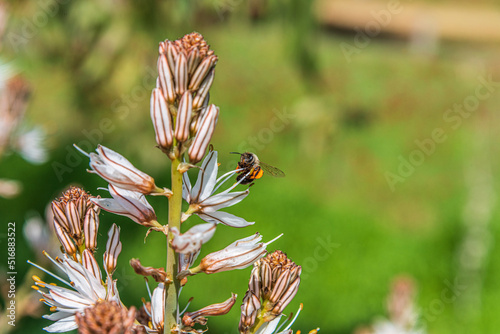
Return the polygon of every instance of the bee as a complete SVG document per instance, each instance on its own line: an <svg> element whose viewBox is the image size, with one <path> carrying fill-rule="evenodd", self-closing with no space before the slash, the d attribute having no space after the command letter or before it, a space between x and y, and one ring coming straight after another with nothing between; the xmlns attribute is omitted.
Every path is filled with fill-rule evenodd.
<svg viewBox="0 0 500 334"><path fill-rule="evenodd" d="M285 173L279 169L270 165L264 163L259 160L256 154L249 152L242 153L234 152L229 153L236 154L240 154L241 158L237 165L237 169L242 169L238 173L237 181L241 180L240 184L247 184L251 183L256 179L262 178L265 170L265 173L274 177L284 177Z"/></svg>

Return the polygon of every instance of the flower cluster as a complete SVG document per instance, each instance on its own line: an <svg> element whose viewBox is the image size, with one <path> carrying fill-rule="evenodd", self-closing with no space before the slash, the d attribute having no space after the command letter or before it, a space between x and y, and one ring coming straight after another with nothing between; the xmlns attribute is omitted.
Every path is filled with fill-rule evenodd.
<svg viewBox="0 0 500 334"><path fill-rule="evenodd" d="M241 317L239 327L240 333L244 334L251 333L263 325L269 326L269 323L275 319L279 319L284 309L297 293L300 282L301 267L292 262L282 251L275 251L264 258L254 263L254 267L252 271L249 283L249 288L246 293L241 308Z"/></svg>
<svg viewBox="0 0 500 334"><path fill-rule="evenodd" d="M97 246L97 235L99 223L98 214L100 209L92 203L92 197L81 188L71 187L57 200L53 201L51 205L54 218L54 230L66 254L75 257L78 249L84 246L93 254Z"/></svg>
<svg viewBox="0 0 500 334"><path fill-rule="evenodd" d="M196 163L201 161L208 146L218 120L219 108L213 104L209 104L209 91L214 79L214 68L217 62L217 58L199 33L193 33L173 42L167 40L159 44L158 70L159 74L156 87L153 91L151 97L151 116L155 131L157 145L174 160L187 150L190 163Z"/></svg>
<svg viewBox="0 0 500 334"><path fill-rule="evenodd" d="M113 301L121 305L115 280L113 280L112 275L116 268L116 261L122 247L119 237L119 227L114 223L109 232L109 236L104 257L104 267L106 274L106 279L103 283L102 273L94 255L95 247L87 248L86 244L82 244L72 253L66 252L66 247L63 247L64 253L62 257L53 259L49 254L44 252L45 256L68 277L68 281L32 263L32 264L69 287L67 288L45 282L37 276L32 276L35 283L34 287L42 296L42 301L51 307L52 314L43 317L55 323L43 329L49 332L64 332L72 330L78 327L75 318L77 314L81 314L87 309L95 306L104 301ZM58 201L54 201L53 205L63 206L65 208L73 207L74 202L70 201L66 202L71 204L64 205L64 200L68 198L64 196ZM84 193L81 189L71 188L72 193ZM59 225L58 218L54 218L54 225ZM60 243L69 243L71 240L64 240Z"/></svg>
<svg viewBox="0 0 500 334"><path fill-rule="evenodd" d="M265 243L259 233L237 240L220 250L204 255L199 264L193 265L205 244L211 240L219 224L241 229L255 223L221 210L239 203L249 195L249 189L234 191L251 172L240 168L218 176L218 153L211 148L204 159L220 110L209 102L209 91L214 78L214 69L217 59L200 34L192 33L179 40L161 42L159 48L157 88L153 89L151 100L151 116L158 146L171 160L171 189L159 187L151 176L141 171L120 154L100 144L94 153L81 152L89 157L91 171L107 181L111 198L93 197L78 188L72 188L52 204L55 229L64 253L61 258L49 259L69 277L69 282L37 266L70 287L65 288L49 284L34 276L35 288L54 313L45 317L55 322L44 329L50 332L63 332L78 328L81 333L174 333L181 334L204 332L208 317L223 315L229 312L238 299L235 293L224 302L208 305L197 310L180 312L179 297L188 277L197 274L214 274L254 266L247 294L243 300L239 329L241 333L274 333L284 309L295 295L299 286L301 268L291 261L279 250L267 256L267 246L281 236ZM113 276L122 247L119 237L119 229L115 223L109 231L103 266L107 276L104 281L95 256L99 223L98 217L100 209L129 218L138 224L149 228L147 232L156 231L163 233L167 240L166 267L142 266L140 259L131 259L130 264L138 275L152 278L157 283L147 303L140 310L128 309L121 303ZM168 222L164 223L146 199L146 195L160 195L168 200ZM183 233L181 224L194 215L207 222L195 225ZM187 172L201 161L198 176L193 186ZM243 173L232 186L219 192L220 187L238 173ZM187 203L186 211L182 212L182 199Z"/></svg>

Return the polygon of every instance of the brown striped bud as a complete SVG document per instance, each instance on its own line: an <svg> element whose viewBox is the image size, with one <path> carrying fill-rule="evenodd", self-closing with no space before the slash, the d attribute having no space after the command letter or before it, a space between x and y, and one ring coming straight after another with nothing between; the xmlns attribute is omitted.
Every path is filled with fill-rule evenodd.
<svg viewBox="0 0 500 334"><path fill-rule="evenodd" d="M79 245L80 245L82 226L81 220L84 217L80 215L74 201L69 201L65 206L65 213L68 220L70 224L71 236L76 240L77 240Z"/></svg>
<svg viewBox="0 0 500 334"><path fill-rule="evenodd" d="M260 299L256 296L249 290L246 293L241 306L241 315L239 325L239 329L240 333L244 334L249 333L250 328L254 326L259 312L261 307Z"/></svg>
<svg viewBox="0 0 500 334"><path fill-rule="evenodd" d="M101 271L97 262L94 256L90 250L89 249L85 249L82 253L82 264L86 269L90 271L95 278L100 282L102 280L102 276Z"/></svg>
<svg viewBox="0 0 500 334"><path fill-rule="evenodd" d="M209 74L205 77L196 93L196 94L193 100L193 110L197 110L202 107L205 103L206 101L208 104L209 91L213 82L214 78L214 69L212 69Z"/></svg>
<svg viewBox="0 0 500 334"><path fill-rule="evenodd" d="M73 241L70 237L68 233L57 223L55 223L54 226L54 230L58 239L62 246L64 250L64 252L71 256L75 254L76 252L76 247Z"/></svg>
<svg viewBox="0 0 500 334"><path fill-rule="evenodd" d="M196 69L191 78L189 84L189 88L192 92L193 91L197 90L200 86L202 82L207 75L213 68L215 65L217 61L217 56L213 55L212 56L206 57L200 64Z"/></svg>
<svg viewBox="0 0 500 334"><path fill-rule="evenodd" d="M192 76L194 71L195 71L199 64L201 60L201 57L200 52L198 48L192 48L190 52L189 53L187 60L188 64L188 72L190 76Z"/></svg>
<svg viewBox="0 0 500 334"><path fill-rule="evenodd" d="M86 249L88 249L93 252L97 247L97 239L99 222L99 218L97 212L93 210L88 210L84 218L83 229Z"/></svg>
<svg viewBox="0 0 500 334"><path fill-rule="evenodd" d="M180 142L184 142L189 138L190 132L190 126L192 110L192 105L193 99L191 94L188 90L182 96L180 100L179 105L176 122L176 125L174 135L176 139Z"/></svg>
<svg viewBox="0 0 500 334"><path fill-rule="evenodd" d="M108 275L112 275L116 268L118 255L119 255L122 249L122 244L119 239L119 235L120 229L116 224L113 224L108 233L108 239L106 247L106 250L104 254L104 266L106 271Z"/></svg>
<svg viewBox="0 0 500 334"><path fill-rule="evenodd" d="M164 95L160 89L156 88L152 90L150 110L156 137L156 141L160 148L164 151L169 151L173 143L173 138L172 121L170 112Z"/></svg>
<svg viewBox="0 0 500 334"><path fill-rule="evenodd" d="M200 121L199 129L195 136L195 138L188 151L189 161L194 164L201 161L209 144L216 126L218 118L219 112L219 108L212 104L208 108L204 116Z"/></svg>
<svg viewBox="0 0 500 334"><path fill-rule="evenodd" d="M168 102L173 103L176 97L175 90L175 86L172 75L171 69L168 62L167 56L164 54L160 54L158 60L158 67L159 77L158 75L159 82L159 86L164 96Z"/></svg>
<svg viewBox="0 0 500 334"><path fill-rule="evenodd" d="M175 85L175 90L178 96L182 96L187 89L188 85L188 74L187 61L186 57L184 53L180 53L175 60L175 69L174 73Z"/></svg>

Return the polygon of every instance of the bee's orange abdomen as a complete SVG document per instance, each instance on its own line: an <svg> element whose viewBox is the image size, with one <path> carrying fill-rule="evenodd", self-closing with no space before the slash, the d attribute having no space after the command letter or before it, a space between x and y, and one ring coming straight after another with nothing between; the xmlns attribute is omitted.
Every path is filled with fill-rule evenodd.
<svg viewBox="0 0 500 334"><path fill-rule="evenodd" d="M262 177L263 176L263 172L262 168L258 167L256 167L252 175L252 179L258 179Z"/></svg>

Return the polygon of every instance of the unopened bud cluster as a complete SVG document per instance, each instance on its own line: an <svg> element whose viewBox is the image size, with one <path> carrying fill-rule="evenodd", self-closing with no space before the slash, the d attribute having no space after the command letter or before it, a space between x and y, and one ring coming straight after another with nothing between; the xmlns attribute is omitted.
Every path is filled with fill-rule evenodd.
<svg viewBox="0 0 500 334"><path fill-rule="evenodd" d="M158 70L159 74L156 87L153 91L151 97L151 115L156 135L156 141L158 145L171 159L175 159L187 151L190 162L195 163L201 161L208 146L216 125L220 109L213 104L209 105L209 91L214 78L214 69L217 59L201 35L197 33L192 33L174 42L167 40L159 44Z"/></svg>
<svg viewBox="0 0 500 334"><path fill-rule="evenodd" d="M260 326L264 323L269 322L280 316L285 308L297 293L300 281L301 266L296 265L294 262L287 258L286 254L278 250L255 262L249 283L249 288L246 293L241 306L241 315L239 329L241 334L251 333L256 325Z"/></svg>
<svg viewBox="0 0 500 334"><path fill-rule="evenodd" d="M54 218L54 229L57 236L63 247L65 253L69 255L74 256L78 248L84 247L94 253L97 246L97 234L99 223L99 208L91 202L92 197L81 188L71 187L59 199L52 202L52 210Z"/></svg>

